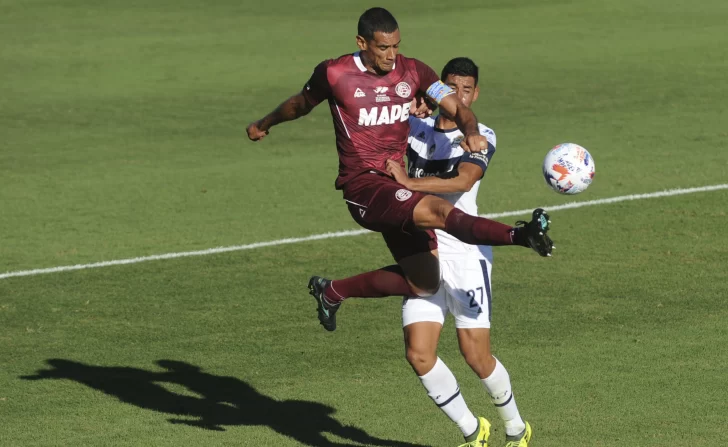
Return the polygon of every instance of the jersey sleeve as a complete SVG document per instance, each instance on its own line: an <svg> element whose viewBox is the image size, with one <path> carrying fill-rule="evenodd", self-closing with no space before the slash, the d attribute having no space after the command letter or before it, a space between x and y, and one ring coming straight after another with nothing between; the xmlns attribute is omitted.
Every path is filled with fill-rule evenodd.
<svg viewBox="0 0 728 447"><path fill-rule="evenodd" d="M442 82L432 68L420 61L416 59L414 61L419 80L419 86L418 91L424 94L439 104L444 97L454 93L452 89Z"/></svg>
<svg viewBox="0 0 728 447"><path fill-rule="evenodd" d="M479 130L481 135L486 137L488 144L487 152L472 153L466 152L462 155L460 161L467 163L472 163L478 165L483 171L483 177L496 150L496 136L493 130L483 125L479 124Z"/></svg>
<svg viewBox="0 0 728 447"><path fill-rule="evenodd" d="M328 61L324 61L317 65L311 77L305 85L303 89L303 94L307 101L314 106L329 98L331 94L331 87L328 80L328 76L327 72L328 68Z"/></svg>

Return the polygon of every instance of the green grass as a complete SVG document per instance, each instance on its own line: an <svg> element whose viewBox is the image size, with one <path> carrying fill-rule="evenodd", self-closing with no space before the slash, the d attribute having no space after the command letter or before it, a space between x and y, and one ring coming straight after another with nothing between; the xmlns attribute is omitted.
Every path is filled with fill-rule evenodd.
<svg viewBox="0 0 728 447"><path fill-rule="evenodd" d="M63 1L0 2L0 273L248 243L356 228L333 186L337 163L328 109L321 107L304 119L274 129L263 143L247 142L243 128L301 87L318 61L351 51L360 4L269 1L262 12L244 3ZM388 445L373 438L437 447L460 444L458 430L431 403L403 357L399 300L350 300L340 313L340 329L330 335L318 327L304 283L314 272L340 278L392 262L377 234L200 257L0 280L0 445L331 445L319 433L338 433L364 444ZM534 445L651 446L709 446L728 438L723 382L728 371L727 238L723 230L728 190L553 212L556 257L546 261L523 249L495 249L493 348L510 372L521 411L534 427ZM579 201L727 182L728 4L722 1L505 1L444 3L406 0L391 6L402 27L402 51L440 68L451 56L470 55L482 66L481 98L474 107L481 121L497 130L499 150L480 194L480 212L498 212L570 201L544 187L539 164L550 146L570 140L589 148L598 165L595 182ZM450 321L441 340L440 355L453 370L472 409L497 423L493 446L502 445L503 432L482 388L459 355ZM324 435L339 445L353 445L341 437ZM43 369L45 380L27 380Z"/></svg>

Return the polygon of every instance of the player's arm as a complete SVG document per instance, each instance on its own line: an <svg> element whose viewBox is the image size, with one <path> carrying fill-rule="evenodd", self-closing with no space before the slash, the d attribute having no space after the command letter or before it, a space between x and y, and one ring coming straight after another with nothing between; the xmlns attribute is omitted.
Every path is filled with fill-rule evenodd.
<svg viewBox="0 0 728 447"><path fill-rule="evenodd" d="M457 124L458 128L464 135L462 146L467 152L479 152L487 149L487 139L479 133L477 118L470 108L464 105L457 96L453 94L449 94L441 99L439 103L441 113L447 118L453 120Z"/></svg>
<svg viewBox="0 0 728 447"><path fill-rule="evenodd" d="M270 128L276 125L287 121L291 121L306 115L317 105L310 102L302 91L297 94L292 96L282 103L275 109L263 118L250 124L247 129L248 136L251 140L258 141L267 135Z"/></svg>
<svg viewBox="0 0 728 447"><path fill-rule="evenodd" d="M312 75L301 92L292 96L282 103L274 110L263 118L252 123L247 128L248 137L253 141L257 141L265 137L268 133L270 128L278 124L296 119L306 115L317 105L324 100L330 97L331 93L331 89L328 80L328 61L324 61L315 68Z"/></svg>
<svg viewBox="0 0 728 447"><path fill-rule="evenodd" d="M472 110L460 101L454 90L438 79L429 86L425 92L432 102L437 103L440 107L440 112L447 118L455 122L464 136L463 141L460 145L468 152L479 152L488 149L488 141L484 136L480 135L478 128L478 120ZM431 78L434 74L433 70L420 62L419 68L424 79Z"/></svg>
<svg viewBox="0 0 728 447"><path fill-rule="evenodd" d="M487 149L487 139L479 133L477 118L469 107L465 106L455 94L454 90L441 81L432 69L422 62L415 60L415 66L420 79L420 92L425 94L431 101L439 106L442 114L449 119L454 121L464 136L461 146L468 152L479 152Z"/></svg>
<svg viewBox="0 0 728 447"><path fill-rule="evenodd" d="M425 95L417 93L410 103L410 117L425 118L431 116L436 109L437 109L437 105L433 102Z"/></svg>
<svg viewBox="0 0 728 447"><path fill-rule="evenodd" d="M484 171L482 167L477 164L471 163L460 163L457 176L450 178L429 177L417 178L412 178L408 177L401 164L392 160L387 160L387 172L394 177L396 181L409 190L438 194L443 193L458 193L470 191L475 183L483 177Z"/></svg>

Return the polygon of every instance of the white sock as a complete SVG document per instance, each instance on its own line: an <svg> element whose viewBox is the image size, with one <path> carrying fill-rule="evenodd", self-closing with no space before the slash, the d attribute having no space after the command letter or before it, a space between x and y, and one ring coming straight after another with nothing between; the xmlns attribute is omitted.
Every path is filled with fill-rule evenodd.
<svg viewBox="0 0 728 447"><path fill-rule="evenodd" d="M525 424L520 415L512 391L509 373L496 357L496 367L490 376L481 380L493 402L499 415L505 423L506 436L515 436L522 432L525 428Z"/></svg>
<svg viewBox="0 0 728 447"><path fill-rule="evenodd" d="M478 428L478 420L468 408L461 394L455 376L438 356L437 361L433 368L423 376L419 377L428 394L439 408L454 422L456 423L466 437L474 433Z"/></svg>

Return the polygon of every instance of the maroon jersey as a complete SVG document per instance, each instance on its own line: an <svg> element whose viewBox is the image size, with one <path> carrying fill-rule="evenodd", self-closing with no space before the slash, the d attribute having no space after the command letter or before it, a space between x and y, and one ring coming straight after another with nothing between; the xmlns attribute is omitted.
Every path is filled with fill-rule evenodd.
<svg viewBox="0 0 728 447"><path fill-rule="evenodd" d="M438 75L428 66L418 60L398 55L392 71L383 76L367 71L359 56L358 52L322 62L315 69L303 92L307 100L314 105L328 99L333 120L339 157L339 175L336 181L336 188L341 189L345 183L362 172L372 170L386 172L386 159L402 160L405 154L409 130L409 104L417 92L425 93L430 86L439 81Z"/></svg>

